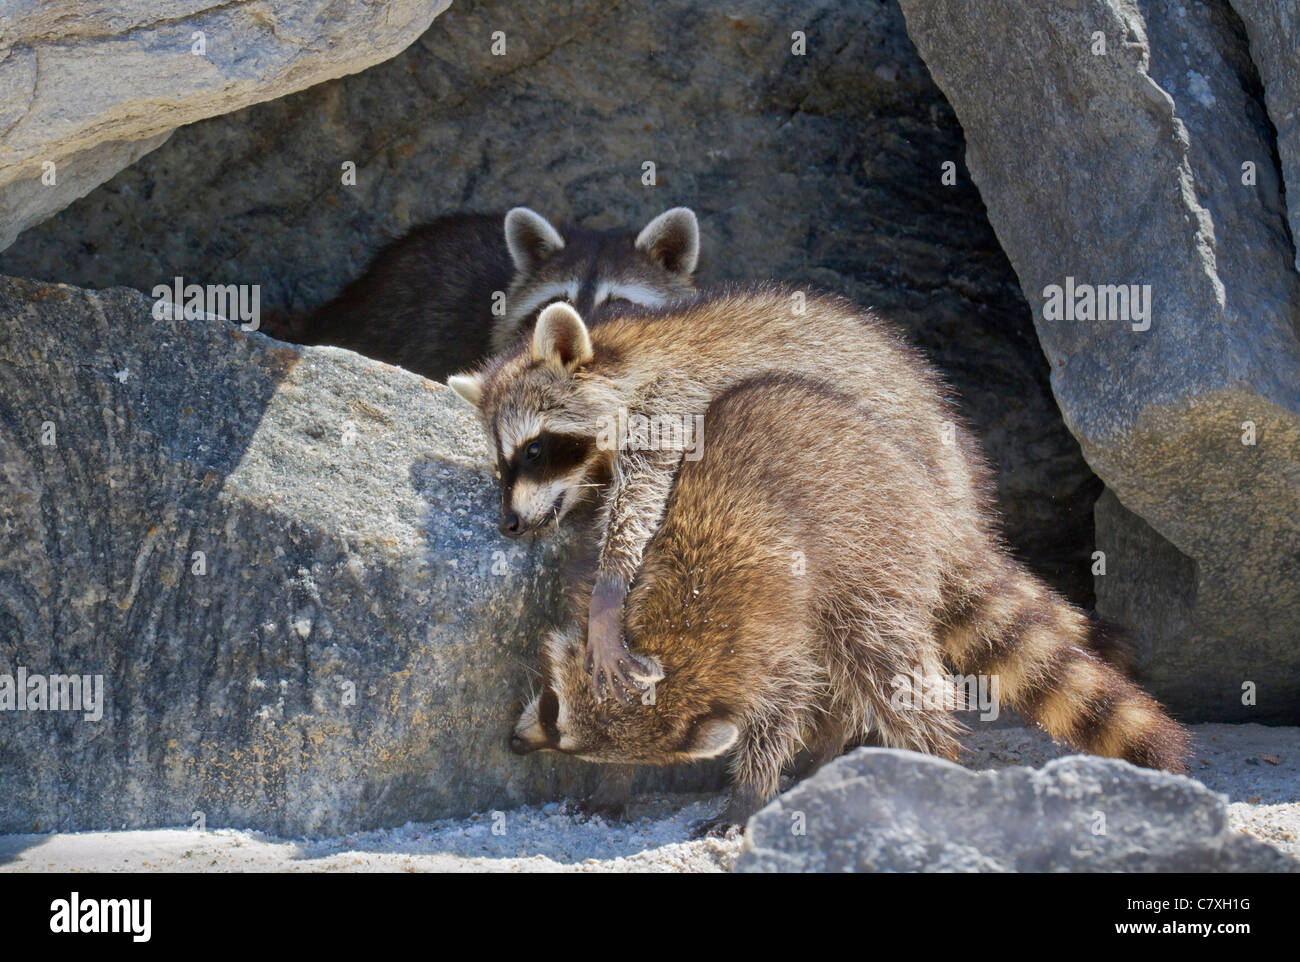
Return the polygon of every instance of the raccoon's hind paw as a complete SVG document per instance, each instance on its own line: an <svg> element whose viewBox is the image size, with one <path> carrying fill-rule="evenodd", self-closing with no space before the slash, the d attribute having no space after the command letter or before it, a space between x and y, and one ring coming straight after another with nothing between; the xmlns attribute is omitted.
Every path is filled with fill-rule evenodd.
<svg viewBox="0 0 1300 962"><path fill-rule="evenodd" d="M598 816L607 821L626 821L628 816L628 800L592 797L572 803L574 810L587 818Z"/></svg>
<svg viewBox="0 0 1300 962"><path fill-rule="evenodd" d="M596 788L585 800L573 803L575 810L589 816L600 816L608 820L625 820L631 800L631 792L634 781L635 767L630 765L606 765L598 778Z"/></svg>
<svg viewBox="0 0 1300 962"><path fill-rule="evenodd" d="M717 816L696 821L691 824L689 839L696 840L711 837L730 839L738 838L745 830L745 825L736 823L724 813Z"/></svg>
<svg viewBox="0 0 1300 962"><path fill-rule="evenodd" d="M717 816L696 822L692 826L691 838L718 837L733 839L739 837L744 831L751 816L760 809L772 793L763 791L758 785L743 781L732 784L726 804ZM777 773L773 772L773 790Z"/></svg>

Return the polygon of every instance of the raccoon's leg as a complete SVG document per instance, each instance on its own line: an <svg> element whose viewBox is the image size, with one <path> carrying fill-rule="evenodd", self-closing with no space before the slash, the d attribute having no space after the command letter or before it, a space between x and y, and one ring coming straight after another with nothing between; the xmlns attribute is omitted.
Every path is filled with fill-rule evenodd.
<svg viewBox="0 0 1300 962"><path fill-rule="evenodd" d="M946 674L941 651L934 636L930 612L918 606L881 607L865 592L841 596L826 612L824 635L834 653L831 688L833 693L826 714L845 727L841 749L863 744L912 750L955 760L959 750L958 736L964 729L951 712L956 705L940 698L934 703L923 697L927 688L912 692L915 677L934 682L936 695L949 690L942 680Z"/></svg>
<svg viewBox="0 0 1300 962"><path fill-rule="evenodd" d="M735 758L732 781L726 805L717 816L699 821L692 826L692 838L699 838L711 835L729 836L735 828L743 829L749 818L778 793L781 771L795 753L802 724L801 713L792 709L794 702L780 697L772 698L772 709L761 716L749 719Z"/></svg>
<svg viewBox="0 0 1300 962"><path fill-rule="evenodd" d="M604 534L589 608L587 658L597 702L611 694L631 705L645 689L649 668L629 651L623 635L625 601L631 580L639 567L647 544L661 525L672 484L682 457L682 451L652 451L620 456L600 515Z"/></svg>
<svg viewBox="0 0 1300 962"><path fill-rule="evenodd" d="M630 799L635 770L635 766L627 765L608 764L602 765L596 788L588 798L579 804L579 808L588 814L620 819L625 817Z"/></svg>
<svg viewBox="0 0 1300 962"><path fill-rule="evenodd" d="M792 773L796 780L802 780L810 776L851 748L866 742L860 738L851 736L847 727L840 720L832 718L823 719L805 742L807 755L794 768Z"/></svg>

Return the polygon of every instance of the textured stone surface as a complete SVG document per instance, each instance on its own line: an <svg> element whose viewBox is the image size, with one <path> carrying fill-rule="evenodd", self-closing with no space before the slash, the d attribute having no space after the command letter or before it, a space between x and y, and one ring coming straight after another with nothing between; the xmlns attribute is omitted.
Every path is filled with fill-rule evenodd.
<svg viewBox="0 0 1300 962"><path fill-rule="evenodd" d="M1229 829L1224 798L1189 778L1141 769L1115 760L1076 755L1053 761L1038 770L1020 767L977 773L934 757L891 749L859 749L834 762L757 813L748 824L746 846L735 871L896 872L1298 872L1300 864L1268 845Z"/></svg>
<svg viewBox="0 0 1300 962"><path fill-rule="evenodd" d="M1276 132L1276 146L1287 191L1287 208L1292 241L1300 237L1300 4L1295 0L1231 0L1232 6L1242 19L1248 34L1251 54L1263 84L1265 101ZM1293 262L1300 271L1300 250Z"/></svg>
<svg viewBox="0 0 1300 962"><path fill-rule="evenodd" d="M1156 692L1185 715L1209 719L1293 721L1300 716L1300 432L1300 289L1269 118L1242 24L1225 1L1175 5L1114 0L1063 0L1031 15L1013 0L902 0L910 34L966 130L968 166L1033 310L1059 404L1089 463L1139 526L1113 512L1098 521L1098 548L1109 553L1097 590L1101 614L1151 631L1142 670ZM1149 330L1136 330L1121 320L1050 320L1044 313L1048 285L1064 285L1068 276L1083 284L1150 284L1152 308ZM1242 164L1254 163L1256 183L1243 184ZM1247 681L1257 688L1256 704L1242 703ZM1176 608L1179 620L1161 620L1152 612ZM1106 37L1106 53L1093 53L1097 31Z"/></svg>
<svg viewBox="0 0 1300 962"><path fill-rule="evenodd" d="M205 0L129 0L109 5L88 5L80 0L19 0L7 3L0 31L0 249L10 244L20 231L81 196L160 143L175 127L304 89L311 85L364 69L393 56L415 39L450 0L323 0L234 3ZM45 161L55 163L55 183L46 185L40 179Z"/></svg>
<svg viewBox="0 0 1300 962"><path fill-rule="evenodd" d="M1031 563L1080 601L1090 601L1091 505L1100 489L1060 419L1026 305L963 167L960 129L909 40L897 5L853 0L752 0L720 7L687 0L610 4L587 0L557 6L457 1L410 50L366 72L181 130L161 149L20 240L0 257L0 271L93 287L123 284L147 291L178 273L201 282L261 283L264 307L312 308L336 293L382 243L443 212L531 205L553 219L594 227L641 223L675 203L691 205L700 215L705 249L701 280L779 278L842 292L895 318L947 371L996 465L1011 540ZM341 164L357 164L356 187L341 185ZM642 186L642 163L656 163L657 187ZM806 34L807 55L791 55L793 32ZM492 56L492 33L506 34L506 55ZM942 185L943 163L954 163L955 186Z"/></svg>
<svg viewBox="0 0 1300 962"><path fill-rule="evenodd" d="M497 492L481 431L467 407L441 386L339 349L290 347L218 320L153 320L149 301L130 290L103 292L3 280L0 297L0 673L103 675L105 705L98 722L71 711L0 711L0 832L187 825L202 811L209 826L249 826L286 835L331 834L587 793L597 766L510 755L505 745L535 657L536 629L552 606L556 547L507 543L495 530ZM646 783L687 786L716 783L717 771L681 768Z"/></svg>
<svg viewBox="0 0 1300 962"><path fill-rule="evenodd" d="M106 141L56 161L55 184L44 183L40 176L24 177L0 185L0 249L12 242L20 230L31 224L38 223L73 200L86 194L121 170L166 141L172 131L166 131L154 136L132 141Z"/></svg>

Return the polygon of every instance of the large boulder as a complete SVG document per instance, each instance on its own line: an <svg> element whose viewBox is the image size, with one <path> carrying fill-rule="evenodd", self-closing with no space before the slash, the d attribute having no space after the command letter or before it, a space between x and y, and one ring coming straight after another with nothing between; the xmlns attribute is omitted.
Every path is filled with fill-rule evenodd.
<svg viewBox="0 0 1300 962"><path fill-rule="evenodd" d="M1300 864L1272 847L1229 828L1224 798L1189 778L1138 768L1122 761L1073 755L1047 763L1041 770L1018 767L977 773L935 757L900 750L864 748L842 757L756 813L748 823L746 845L735 871L899 872L1300 872Z"/></svg>
<svg viewBox="0 0 1300 962"><path fill-rule="evenodd" d="M300 90L314 84L365 69L398 53L423 31L451 0L346 0L265 0L254 5L196 0L129 0L109 5L88 5L80 0L20 0L8 4L0 40L0 250L12 243L18 233L91 190L162 142L176 127Z"/></svg>
<svg viewBox="0 0 1300 962"><path fill-rule="evenodd" d="M442 213L529 204L553 219L595 227L641 224L671 205L688 204L700 213L704 244L703 281L776 279L821 286L871 305L902 325L947 372L998 469L999 496L1016 549L1079 602L1091 603L1092 504L1101 489L1061 421L1023 296L989 226L978 194L961 170L961 129L911 44L898 6L852 0L750 0L738 5L701 4L696 0L522 4L504 0L459 0L407 51L374 69L177 131L167 144L0 255L0 272L95 287L121 284L147 291L177 274L201 282L262 284L264 306L307 311L326 301L361 271L380 244ZM641 182L646 162L655 163L655 186ZM356 165L355 185L342 182L347 162Z"/></svg>
<svg viewBox="0 0 1300 962"><path fill-rule="evenodd" d="M293 348L219 320L154 318L151 303L134 290L90 291L4 279L0 290L0 833L193 824L251 827L287 835L332 834L583 794L594 784L597 766L510 755L506 742L534 662L536 637L553 610L557 544L509 544L495 532L497 496L485 442L473 413L446 388L336 348ZM56 675L88 678L103 700L76 710L71 690L60 707L38 694ZM717 783L717 771L682 769L643 784L699 786Z"/></svg>
<svg viewBox="0 0 1300 962"><path fill-rule="evenodd" d="M1221 720L1295 720L1300 714L1300 474L1300 288L1269 117L1243 25L1225 1L1174 5L1123 0L1063 0L1031 9L1015 0L901 0L910 34L964 127L969 168L1031 307L1065 421L1114 498L1097 510L1097 548L1107 555L1096 591L1100 613L1137 628L1144 641L1142 670L1155 691L1185 716ZM1136 285L1150 308L1124 316L1117 295L1106 294L1106 314L1089 316L1081 287L1067 308L1070 286ZM1279 131L1295 132L1295 89L1273 82L1268 89ZM1279 48L1263 58L1268 74L1295 77L1294 47L1283 69L1281 34L1259 41ZM1294 37L1294 14L1275 21ZM1300 181L1285 190L1300 196Z"/></svg>

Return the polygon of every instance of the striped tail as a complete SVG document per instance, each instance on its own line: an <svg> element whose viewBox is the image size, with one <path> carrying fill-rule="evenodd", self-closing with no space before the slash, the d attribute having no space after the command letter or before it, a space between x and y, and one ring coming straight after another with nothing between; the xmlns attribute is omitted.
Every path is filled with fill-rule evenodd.
<svg viewBox="0 0 1300 962"><path fill-rule="evenodd" d="M1110 649L1110 626L1091 620L1009 559L992 579L986 576L963 592L944 617L939 637L951 665L959 674L997 677L999 703L1036 723L1056 739L1087 753L1123 759L1140 766L1183 773L1189 744L1186 731L1166 713L1161 705L1102 655Z"/></svg>

